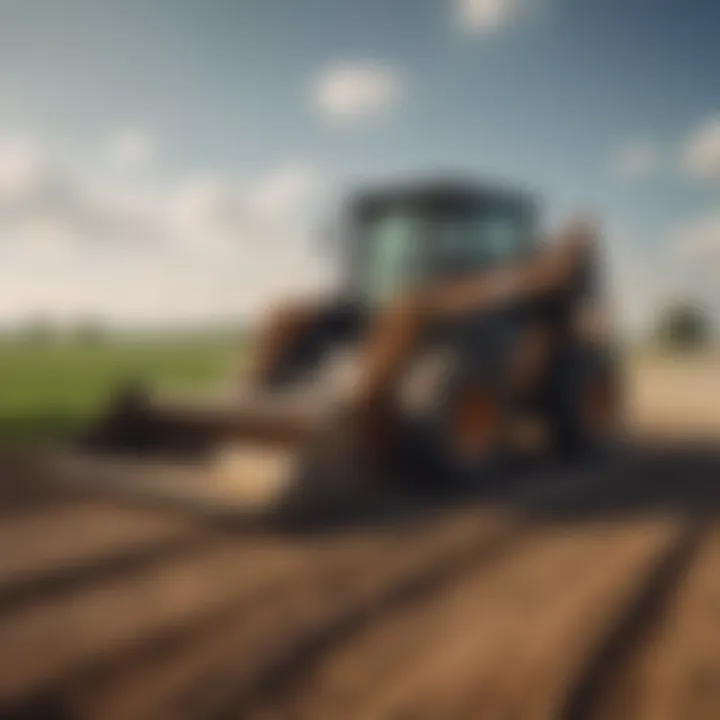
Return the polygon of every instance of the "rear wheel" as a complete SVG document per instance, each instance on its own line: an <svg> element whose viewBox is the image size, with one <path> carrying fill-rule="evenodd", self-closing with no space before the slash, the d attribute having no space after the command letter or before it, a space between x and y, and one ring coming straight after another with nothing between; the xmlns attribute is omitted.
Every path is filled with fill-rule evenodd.
<svg viewBox="0 0 720 720"><path fill-rule="evenodd" d="M576 348L566 350L558 360L551 379L548 411L552 441L556 451L563 456L575 457L606 450L618 439L620 422L619 379L616 364L609 351L601 348Z"/></svg>

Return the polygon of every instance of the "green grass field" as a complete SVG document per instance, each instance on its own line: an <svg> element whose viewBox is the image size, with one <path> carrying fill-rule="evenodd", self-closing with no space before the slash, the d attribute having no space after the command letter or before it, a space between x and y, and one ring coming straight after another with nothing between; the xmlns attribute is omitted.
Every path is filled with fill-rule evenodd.
<svg viewBox="0 0 720 720"><path fill-rule="evenodd" d="M45 342L0 339L0 445L23 445L72 438L101 411L115 390L129 380L140 380L164 392L188 394L201 394L229 381L238 369L244 353L238 335L228 333L220 335L107 337L96 343L63 341ZM675 392L680 394L673 402L678 414L691 394L710 404L717 396L720 356L717 352L688 357L665 357L656 352L638 351L626 355L631 385L645 397L641 405L652 409L652 402Z"/></svg>
<svg viewBox="0 0 720 720"><path fill-rule="evenodd" d="M168 338L107 338L96 344L83 344L68 342L38 344L16 341L0 342L0 444L18 444L65 439L71 437L99 412L117 387L129 380L139 379L160 390L186 393L203 392L228 379L237 368L240 355L240 342L224 337L201 336Z"/></svg>

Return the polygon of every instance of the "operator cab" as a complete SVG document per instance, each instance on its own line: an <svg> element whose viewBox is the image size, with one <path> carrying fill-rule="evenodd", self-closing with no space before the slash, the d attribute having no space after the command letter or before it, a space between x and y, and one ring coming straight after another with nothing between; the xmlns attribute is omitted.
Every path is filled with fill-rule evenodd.
<svg viewBox="0 0 720 720"><path fill-rule="evenodd" d="M474 184L453 182L426 184L360 194L351 206L350 275L354 292L369 306L382 305L414 288L492 268L518 259L534 249L535 238L535 207L531 200L521 193L487 188Z"/></svg>

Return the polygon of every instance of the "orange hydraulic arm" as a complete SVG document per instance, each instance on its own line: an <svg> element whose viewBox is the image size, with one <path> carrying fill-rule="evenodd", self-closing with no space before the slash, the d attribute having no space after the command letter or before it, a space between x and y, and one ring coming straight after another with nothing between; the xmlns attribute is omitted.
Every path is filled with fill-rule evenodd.
<svg viewBox="0 0 720 720"><path fill-rule="evenodd" d="M587 262L594 246L594 232L587 224L575 224L563 233L557 243L543 249L530 259L517 265L501 268L490 274L447 283L424 290L412 297L402 299L378 317L368 336L361 362L362 376L354 401L360 415L372 419L378 414L414 349L421 332L432 323L458 317L470 311L476 311L523 299L541 298L571 283Z"/></svg>
<svg viewBox="0 0 720 720"><path fill-rule="evenodd" d="M250 383L256 387L261 387L267 383L288 351L305 333L309 331L316 320L323 306L320 302L304 301L306 302L287 303L280 306L266 319L257 340L254 356L251 362L250 375Z"/></svg>

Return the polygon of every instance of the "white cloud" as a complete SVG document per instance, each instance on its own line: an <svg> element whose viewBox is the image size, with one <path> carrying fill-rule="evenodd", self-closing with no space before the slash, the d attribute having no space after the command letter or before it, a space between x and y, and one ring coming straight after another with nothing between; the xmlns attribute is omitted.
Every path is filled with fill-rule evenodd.
<svg viewBox="0 0 720 720"><path fill-rule="evenodd" d="M453 0L456 23L462 31L477 33L491 32L506 27L514 22L529 11L536 3L532 0Z"/></svg>
<svg viewBox="0 0 720 720"><path fill-rule="evenodd" d="M691 177L702 180L709 180L720 181L720 115L706 121L697 128L686 141L682 150L682 163L685 170Z"/></svg>
<svg viewBox="0 0 720 720"><path fill-rule="evenodd" d="M716 320L720 318L720 287L716 281L720 258L720 215L713 221L709 218L689 223L666 235L655 248L642 247L632 235L627 233L616 234L606 241L607 277L610 305L614 312L615 325L632 336L644 337L654 329L660 312L670 304L679 301L695 303Z"/></svg>
<svg viewBox="0 0 720 720"><path fill-rule="evenodd" d="M198 176L181 179L166 191L165 197L159 199L157 221L164 234L176 241L190 246L194 245L199 247L217 244L219 237L224 243L228 236L234 235L234 228L231 219L234 214L234 209L240 202L238 192L230 180L212 176Z"/></svg>
<svg viewBox="0 0 720 720"><path fill-rule="evenodd" d="M116 169L124 171L132 171L144 169L151 163L155 155L155 145L150 135L140 129L120 129L108 139L106 151L109 162Z"/></svg>
<svg viewBox="0 0 720 720"><path fill-rule="evenodd" d="M216 174L179 176L162 183L134 173L130 176L89 176L53 160L41 152L39 144L27 140L10 142L0 139L0 151L8 160L0 177L0 221L6 238L15 235L16 228L35 227L40 220L46 226L64 227L63 237L71 237L74 242L105 243L109 242L132 243L159 241L169 245L190 240L199 247L220 241L237 246L270 229L277 233L293 227L316 188L317 174L311 166L300 163L290 163L253 178L231 177Z"/></svg>
<svg viewBox="0 0 720 720"><path fill-rule="evenodd" d="M720 261L720 211L693 220L676 230L673 237L674 243L673 248L676 253L681 256L698 259L705 259L712 258Z"/></svg>
<svg viewBox="0 0 720 720"><path fill-rule="evenodd" d="M310 244L308 211L317 189L317 171L308 164L291 162L256 176L239 177L217 174L177 176L161 182L142 173L93 175L54 160L28 139L22 143L5 141L3 146L13 149L13 163L7 165L0 192L0 284L3 288L0 322L37 312L59 317L87 314L123 321L176 320L254 313L275 297L313 287L328 279Z"/></svg>
<svg viewBox="0 0 720 720"><path fill-rule="evenodd" d="M650 258L644 258L645 274L652 269L652 278L658 291L656 295L658 299L653 306L654 313L675 301L691 302L702 308L717 322L720 317L720 285L716 282L720 268L720 212L711 212L706 215L691 219L670 231L662 248ZM644 292L646 286L640 285Z"/></svg>
<svg viewBox="0 0 720 720"><path fill-rule="evenodd" d="M32 138L22 135L0 134L0 203L18 202L35 192L44 179L45 167L43 153L38 143Z"/></svg>
<svg viewBox="0 0 720 720"><path fill-rule="evenodd" d="M328 117L345 120L382 114L397 104L402 93L402 83L398 74L391 69L375 63L341 63L326 68L320 72L315 81L314 90L314 100L319 110Z"/></svg>
<svg viewBox="0 0 720 720"><path fill-rule="evenodd" d="M640 140L617 147L613 153L611 161L612 169L621 177L627 179L636 179L645 178L651 175L658 169L660 162L660 154L658 148L649 140Z"/></svg>
<svg viewBox="0 0 720 720"><path fill-rule="evenodd" d="M172 240L181 241L191 246L226 245L236 246L246 243L255 243L271 250L274 244L283 242L277 238L295 237L302 227L305 209L317 188L316 173L311 167L299 164L288 164L251 180L208 175L189 177L179 181L169 188L165 198L160 199L159 225Z"/></svg>
<svg viewBox="0 0 720 720"><path fill-rule="evenodd" d="M653 259L649 259L643 251L639 250L635 233L629 228L614 227L610 225L603 233L602 243L600 247L604 288L608 294L607 304L615 327L622 333L630 336L641 335L646 331L656 305L663 292L661 273Z"/></svg>
<svg viewBox="0 0 720 720"><path fill-rule="evenodd" d="M258 179L250 190L249 198L251 207L257 212L269 216L284 216L290 212L294 212L306 202L308 198L317 188L318 177L316 171L308 165L296 164L291 164L274 171Z"/></svg>

